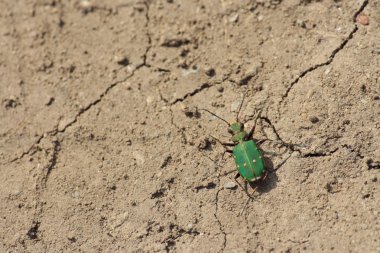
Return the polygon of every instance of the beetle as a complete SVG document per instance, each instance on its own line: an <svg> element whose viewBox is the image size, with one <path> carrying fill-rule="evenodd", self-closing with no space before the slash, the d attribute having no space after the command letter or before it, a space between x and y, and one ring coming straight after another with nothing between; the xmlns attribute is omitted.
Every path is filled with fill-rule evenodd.
<svg viewBox="0 0 380 253"><path fill-rule="evenodd" d="M265 167L264 160L260 150L258 147L258 144L262 143L267 140L267 139L256 142L252 139L253 134L255 130L257 120L260 116L261 111L258 111L254 121L254 124L249 133L244 130L244 123L239 122L239 114L243 104L246 94L244 94L242 101L240 104L236 117L236 122L230 123L224 119L212 112L206 109L199 109L205 111L211 114L221 120L228 124L228 132L232 135L231 142L227 143L222 142L215 137L211 136L215 140L225 147L225 153L229 153L233 154L235 162L236 167L238 172L234 179L236 179L240 176L249 182L254 182L263 179L267 176L267 171ZM226 148L227 147L233 147L232 150Z"/></svg>

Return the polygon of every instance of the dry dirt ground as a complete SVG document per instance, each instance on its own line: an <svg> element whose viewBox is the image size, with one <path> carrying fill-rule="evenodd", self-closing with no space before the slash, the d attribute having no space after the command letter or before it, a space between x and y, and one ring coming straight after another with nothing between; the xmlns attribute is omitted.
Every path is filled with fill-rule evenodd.
<svg viewBox="0 0 380 253"><path fill-rule="evenodd" d="M224 0L89 1L31 0L20 1L2 0L0 4L0 183L0 252L380 252L380 0L375 0L246 0L242 1ZM232 121L245 92L247 94L239 117L251 129L256 110L263 110L253 137L258 140L269 138L261 147L270 171L265 181L248 187L249 199L246 193L234 180L236 169L231 155L222 156L224 148L209 135L228 141L229 136L226 123L199 109L204 108ZM236 180L244 188L244 181L240 178Z"/></svg>

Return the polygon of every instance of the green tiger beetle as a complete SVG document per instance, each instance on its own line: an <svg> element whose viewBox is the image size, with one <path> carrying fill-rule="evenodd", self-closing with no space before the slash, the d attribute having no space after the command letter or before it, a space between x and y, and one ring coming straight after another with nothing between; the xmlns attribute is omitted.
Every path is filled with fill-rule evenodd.
<svg viewBox="0 0 380 253"><path fill-rule="evenodd" d="M244 123L239 122L239 114L244 101L245 93L243 98L238 110L236 117L236 122L230 123L224 119L212 112L206 109L199 109L205 111L211 114L221 120L225 122L228 126L228 132L232 135L231 140L232 142L228 143L222 142L215 137L211 136L215 140L225 147L233 147L232 150L226 148L224 153L229 153L233 154L238 173L235 178L237 178L240 176L249 182L254 182L261 179L265 178L267 174L265 167L263 158L261 152L258 148L257 145L267 140L267 139L257 142L253 141L252 137L255 130L257 119L259 118L261 111L259 111L255 117L254 124L252 128L248 134L244 129Z"/></svg>
<svg viewBox="0 0 380 253"><path fill-rule="evenodd" d="M236 120L234 123L230 123L221 117L206 109L199 109L205 111L225 122L228 126L228 132L232 135L230 143L222 142L214 136L210 136L214 139L223 146L224 146L225 150L222 157L222 161L225 153L233 154L236 167L238 172L235 177L235 181L240 176L245 179L245 186L244 190L249 198L240 213L241 214L243 212L249 201L252 197L248 194L247 187L247 182L250 183L265 179L268 173L268 169L265 165L264 159L258 146L269 139L266 139L255 142L252 138L256 125L257 120L260 116L262 110L259 110L254 119L254 124L249 133L244 130L244 123L239 122L239 114L243 104L246 94L245 93L236 115ZM233 147L232 150L225 147ZM236 182L243 188L237 180Z"/></svg>

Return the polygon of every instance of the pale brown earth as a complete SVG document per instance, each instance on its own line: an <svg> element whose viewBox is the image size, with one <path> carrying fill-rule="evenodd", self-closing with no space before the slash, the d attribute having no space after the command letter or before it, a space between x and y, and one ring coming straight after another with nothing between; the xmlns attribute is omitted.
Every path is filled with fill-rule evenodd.
<svg viewBox="0 0 380 253"><path fill-rule="evenodd" d="M125 1L1 0L0 8L0 252L380 252L380 1L300 0L195 0ZM254 135L256 139L270 138L261 146L270 172L265 180L248 188L250 201L243 189L234 185L235 167L232 156L222 156L224 149L210 135L228 141L227 124L200 109L208 109L229 120L233 120L242 97L247 92L240 119L248 120L247 129L251 128L256 110L263 110ZM244 182L240 177L237 181L244 187Z"/></svg>

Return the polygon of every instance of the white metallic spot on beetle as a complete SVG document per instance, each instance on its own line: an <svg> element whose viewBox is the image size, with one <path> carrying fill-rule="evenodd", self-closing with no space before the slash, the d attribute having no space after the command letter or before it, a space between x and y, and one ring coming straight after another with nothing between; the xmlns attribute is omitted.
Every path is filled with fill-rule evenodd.
<svg viewBox="0 0 380 253"><path fill-rule="evenodd" d="M254 164L256 161L255 159L252 160Z"/></svg>
<svg viewBox="0 0 380 253"><path fill-rule="evenodd" d="M245 162L244 165L245 168L247 166Z"/></svg>

